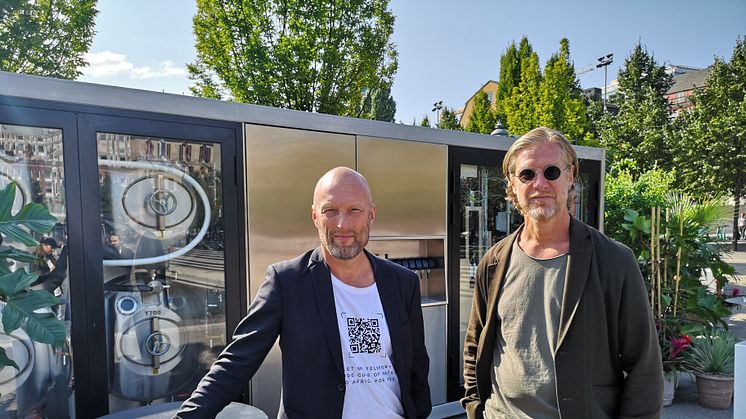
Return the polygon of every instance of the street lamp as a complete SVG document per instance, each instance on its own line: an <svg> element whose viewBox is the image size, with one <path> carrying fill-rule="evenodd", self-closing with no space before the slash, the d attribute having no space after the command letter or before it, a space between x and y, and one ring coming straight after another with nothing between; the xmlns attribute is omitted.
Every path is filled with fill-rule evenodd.
<svg viewBox="0 0 746 419"><path fill-rule="evenodd" d="M438 127L439 123L439 119L440 111L442 108L443 102L441 99L441 101L434 102L432 111L435 112L436 112L436 127Z"/></svg>
<svg viewBox="0 0 746 419"><path fill-rule="evenodd" d="M613 61L613 52L602 57L598 58L599 63L596 66L596 68L604 67L604 83L603 104L603 109L605 113L607 110L606 100L607 88L607 68Z"/></svg>

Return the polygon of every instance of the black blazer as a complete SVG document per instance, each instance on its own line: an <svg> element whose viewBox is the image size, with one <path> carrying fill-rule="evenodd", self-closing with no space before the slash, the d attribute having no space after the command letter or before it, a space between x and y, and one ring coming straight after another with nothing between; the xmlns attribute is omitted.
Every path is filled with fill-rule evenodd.
<svg viewBox="0 0 746 419"><path fill-rule="evenodd" d="M184 402L176 416L182 418L213 417L239 395L240 391L254 374L279 336L282 355L282 393L279 418L341 418L345 389L343 360L330 273L323 259L321 249L317 248L296 258L270 265L265 279L249 309L249 313L239 324L234 334L234 340L222 353L188 400ZM425 418L432 409L428 382L429 360L424 343L424 333L418 276L411 271L391 262L377 257L366 251L366 255L370 260L390 334L393 351L392 362L400 384L402 404L407 418Z"/></svg>

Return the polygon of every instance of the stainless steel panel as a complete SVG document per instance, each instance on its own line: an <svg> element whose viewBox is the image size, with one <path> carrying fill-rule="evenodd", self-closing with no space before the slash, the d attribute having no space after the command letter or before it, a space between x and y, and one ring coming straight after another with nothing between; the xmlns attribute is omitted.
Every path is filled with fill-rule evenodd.
<svg viewBox="0 0 746 419"><path fill-rule="evenodd" d="M438 405L446 402L446 330L445 326L446 322L446 305L433 306L422 307L425 333L425 342L430 360L430 369L428 379L431 391L432 405Z"/></svg>
<svg viewBox="0 0 746 419"><path fill-rule="evenodd" d="M355 140L353 136L252 125L246 125L246 171L248 202L250 296L252 300L263 280L268 264L294 257L318 245L318 236L311 220L311 208L313 191L316 181L329 169L339 166L355 167ZM281 359L277 344L254 377L252 387L252 403L267 413L269 417L276 417L281 389Z"/></svg>
<svg viewBox="0 0 746 419"><path fill-rule="evenodd" d="M377 206L376 219L371 229L371 236L446 236L447 152L447 147L439 145L358 136L357 146L358 156L358 171L367 178L372 190L374 200Z"/></svg>

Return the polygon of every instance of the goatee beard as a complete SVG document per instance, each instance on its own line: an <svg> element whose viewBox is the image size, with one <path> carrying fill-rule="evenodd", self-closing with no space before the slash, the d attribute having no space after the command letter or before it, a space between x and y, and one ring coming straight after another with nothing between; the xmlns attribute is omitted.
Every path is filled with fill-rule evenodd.
<svg viewBox="0 0 746 419"><path fill-rule="evenodd" d="M539 207L537 208L532 208L528 209L527 214L529 217L536 221L546 221L552 218L557 215L558 211L557 207Z"/></svg>
<svg viewBox="0 0 746 419"><path fill-rule="evenodd" d="M327 243L326 246L327 251L334 257L341 260L349 260L354 258L362 252L362 247L357 243L347 246L338 246L332 243Z"/></svg>

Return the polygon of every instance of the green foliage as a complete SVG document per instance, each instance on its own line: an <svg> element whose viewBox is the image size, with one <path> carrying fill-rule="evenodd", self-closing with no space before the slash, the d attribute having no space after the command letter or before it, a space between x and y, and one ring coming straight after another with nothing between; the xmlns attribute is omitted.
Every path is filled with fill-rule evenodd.
<svg viewBox="0 0 746 419"><path fill-rule="evenodd" d="M44 310L58 304L57 298L45 291L28 289L38 276L27 272L22 268L11 271L9 261L11 259L21 262L27 262L35 260L34 256L22 250L7 246L11 242L18 242L29 247L38 243L28 231L40 234L46 233L54 227L56 220L43 205L35 203L28 203L15 214L10 213L15 199L16 183L11 181L0 193L0 243L5 244L4 248L0 249L0 299L3 303L1 314L4 334L9 334L20 327L25 331L32 340L58 346L64 343L66 336L66 330L63 322L54 316L51 312ZM4 348L0 347L0 365L19 367L7 357Z"/></svg>
<svg viewBox="0 0 746 419"><path fill-rule="evenodd" d="M262 0L258 1L240 0L229 2L217 0L197 0L197 13L193 20L196 39L197 61L187 67L195 84L190 90L197 96L228 98L238 101L277 107L357 117L363 108L366 93L389 88L397 68L397 55L394 44L390 42L395 18L388 8L389 0L362 0L353 2L312 0L298 1Z"/></svg>
<svg viewBox="0 0 746 419"><path fill-rule="evenodd" d="M659 244L659 252L651 253L651 217L642 214L651 214L649 209L641 213L627 209L624 216L626 222L622 226L629 234L620 239L637 254L643 276L648 282L648 288L654 294L651 298L654 313L663 324L674 323L679 334L684 334L725 323L720 318L729 314L720 291L735 270L722 260L722 250L708 239L707 233L710 228L720 222L727 213L724 202L720 197L698 201L684 194L669 194L660 212L659 229L656 239ZM713 287L715 294L702 281L706 269L710 270L715 280ZM658 267L659 276L653 275L654 265Z"/></svg>
<svg viewBox="0 0 746 419"><path fill-rule="evenodd" d="M521 62L521 79L519 85L513 89L513 93L506 101L504 105L505 107L506 121L509 132L514 135L521 135L538 126L539 122L537 110L540 94L540 89L542 78L539 66L539 59L536 53L532 52L526 60Z"/></svg>
<svg viewBox="0 0 746 419"><path fill-rule="evenodd" d="M705 88L695 93L692 98L693 108L681 116L675 125L676 137L679 151L676 155L675 162L681 174L678 186L691 193L701 195L715 193L733 197L734 204L733 221L735 227L740 200L746 195L746 107L746 40L739 39L729 62L716 59L711 71Z"/></svg>
<svg viewBox="0 0 746 419"><path fill-rule="evenodd" d="M73 79L82 74L78 69L86 65L83 55L90 47L94 33L94 21L96 14L96 0L5 0L0 3L0 70L21 73L62 78Z"/></svg>
<svg viewBox="0 0 746 419"><path fill-rule="evenodd" d="M538 117L539 125L549 127L562 132L570 139L577 141L584 138L589 129L589 123L584 99L576 77L574 68L570 59L569 42L565 37L560 42L560 51L552 55L546 64L540 90L540 99L538 105Z"/></svg>
<svg viewBox="0 0 746 419"><path fill-rule="evenodd" d="M610 237L629 245L630 231L623 225L629 222L628 212L650 216L650 208L657 206L664 206L666 202L666 195L671 189L675 179L675 172L665 172L661 170L653 170L644 173L635 179L630 172L625 171L608 173L605 178L604 211L604 232Z"/></svg>
<svg viewBox="0 0 746 419"><path fill-rule="evenodd" d="M496 106L495 110L496 118L501 121L507 121L507 114L505 108L506 102L513 92L513 89L518 87L521 79L521 64L519 50L513 40L504 53L500 56L500 73L498 87L496 95ZM522 55L530 54L532 48L526 36L524 36L521 41Z"/></svg>
<svg viewBox="0 0 746 419"><path fill-rule="evenodd" d="M425 127L431 127L430 120L429 122L429 117L426 115L424 115L424 116L420 123L420 126Z"/></svg>
<svg viewBox="0 0 746 419"><path fill-rule="evenodd" d="M497 123L495 112L486 92L480 91L476 96L469 121L465 131L487 134L489 134L495 129L496 121Z"/></svg>
<svg viewBox="0 0 746 419"><path fill-rule="evenodd" d="M459 131L463 130L454 111L448 107L444 107L441 113L439 122L437 125L438 128L443 129L455 130Z"/></svg>
<svg viewBox="0 0 746 419"><path fill-rule="evenodd" d="M521 135L538 126L545 126L561 131L577 144L598 146L586 102L578 83L570 56L569 43L567 39L561 39L559 51L551 56L546 65L543 74L539 66L539 59L525 35L517 49L514 40L500 58L500 76L496 98L495 110L496 120L500 120L512 135Z"/></svg>
<svg viewBox="0 0 746 419"><path fill-rule="evenodd" d="M691 349L685 356L684 366L686 370L695 373L701 373L724 376L734 376L734 371L736 338L728 332L723 330L707 330L703 336L697 337L693 340Z"/></svg>
<svg viewBox="0 0 746 419"><path fill-rule="evenodd" d="M391 95L389 86L384 88L376 89L371 96L371 94L366 94L363 104L362 113L358 116L362 118L389 122L395 122L396 103Z"/></svg>
<svg viewBox="0 0 746 419"><path fill-rule="evenodd" d="M667 143L670 137L669 107L665 95L672 84L672 75L666 74L664 66L658 66L654 58L639 42L627 58L618 75L619 91L615 97L615 102L619 107L618 115L605 114L596 122L601 139L601 145L607 149L607 156L610 161L609 167L615 167L622 159L630 159L637 164L631 171L635 175L657 167L662 168L672 168L672 153Z"/></svg>
<svg viewBox="0 0 746 419"><path fill-rule="evenodd" d="M15 215L11 214L12 206L14 202L16 190L15 182L11 182L6 188L0 191L0 233L6 238L12 241L20 242L27 246L33 246L38 242L24 228L37 232L45 232L51 230L54 226L56 220L48 211L45 207L40 204L32 203L26 205Z"/></svg>

